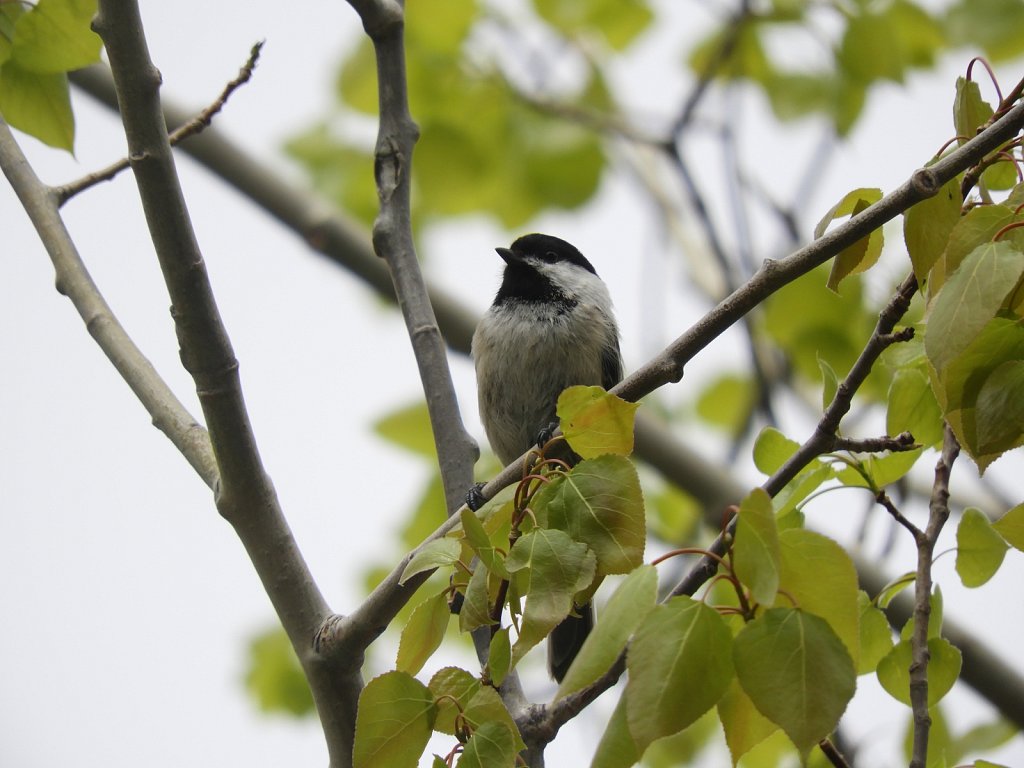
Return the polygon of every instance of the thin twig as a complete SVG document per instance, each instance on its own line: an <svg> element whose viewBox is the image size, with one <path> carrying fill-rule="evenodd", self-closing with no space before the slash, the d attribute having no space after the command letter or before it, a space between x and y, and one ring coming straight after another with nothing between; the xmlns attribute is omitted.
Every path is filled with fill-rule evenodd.
<svg viewBox="0 0 1024 768"><path fill-rule="evenodd" d="M916 541L921 534L920 529L903 514L884 490L879 490L875 496L876 502L884 508L894 520L910 532Z"/></svg>
<svg viewBox="0 0 1024 768"><path fill-rule="evenodd" d="M173 147L185 139L198 134L211 125L213 118L224 106L235 90L250 80L265 41L261 41L253 45L248 59L235 78L228 83L215 101L193 118L177 128L169 136L169 142ZM123 158L103 169L91 173L77 180L54 188L59 207L76 195L99 183L111 180L130 166L130 158Z"/></svg>
<svg viewBox="0 0 1024 768"><path fill-rule="evenodd" d="M834 450L847 451L857 453L876 453L884 451L899 452L909 451L920 447L915 441L913 435L907 431L898 435L859 439L839 437L834 441Z"/></svg>

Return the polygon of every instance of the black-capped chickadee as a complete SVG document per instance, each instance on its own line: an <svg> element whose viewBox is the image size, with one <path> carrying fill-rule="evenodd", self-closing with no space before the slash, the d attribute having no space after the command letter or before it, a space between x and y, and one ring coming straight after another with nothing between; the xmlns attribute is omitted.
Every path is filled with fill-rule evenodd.
<svg viewBox="0 0 1024 768"><path fill-rule="evenodd" d="M500 289L476 330L471 345L477 376L480 415L491 447L501 462L507 465L534 446L541 432L556 424L556 402L560 392L572 385L599 385L607 389L621 381L623 370L618 337L609 291L588 260L571 243L545 234L528 234L516 240L511 247L495 249L506 264ZM549 640L549 672L560 683L593 625L593 608L587 603L555 628Z"/></svg>

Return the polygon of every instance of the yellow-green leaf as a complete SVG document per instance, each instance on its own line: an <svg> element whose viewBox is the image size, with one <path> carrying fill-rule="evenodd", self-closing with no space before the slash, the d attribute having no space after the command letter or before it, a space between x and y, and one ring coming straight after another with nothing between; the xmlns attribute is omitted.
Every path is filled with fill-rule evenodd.
<svg viewBox="0 0 1024 768"><path fill-rule="evenodd" d="M983 512L976 508L966 508L957 527L957 546L956 569L965 587L979 587L988 581L998 570L1004 558L1008 545L996 531Z"/></svg>
<svg viewBox="0 0 1024 768"><path fill-rule="evenodd" d="M791 529L779 533L781 571L779 583L779 593L775 600L775 606L796 605L802 610L822 618L845 645L849 657L856 664L859 658L859 627L858 582L855 566L847 553L838 543L822 534L804 529Z"/></svg>
<svg viewBox="0 0 1024 768"><path fill-rule="evenodd" d="M597 623L588 636L560 685L554 700L559 699L585 687L605 674L625 648L630 637L649 611L655 606L657 599L657 572L653 566L643 565L631 573L617 588L600 614Z"/></svg>
<svg viewBox="0 0 1024 768"><path fill-rule="evenodd" d="M770 475L777 471L799 448L799 444L783 435L779 430L773 427L766 427L761 430L756 440L753 450L753 457L755 465L759 471L766 475Z"/></svg>
<svg viewBox="0 0 1024 768"><path fill-rule="evenodd" d="M1012 508L993 524L994 529L1010 544L1018 550L1024 551L1024 502Z"/></svg>
<svg viewBox="0 0 1024 768"><path fill-rule="evenodd" d="M525 594L526 602L518 638L513 648L513 665L517 663L527 651L547 636L572 610L574 594L587 588L595 578L596 560L593 552L584 544L573 540L561 530L536 528L517 540L505 564L511 573L526 572Z"/></svg>
<svg viewBox="0 0 1024 768"><path fill-rule="evenodd" d="M967 349L978 334L996 314L1005 298L1024 273L1024 254L1008 242L1000 241L977 246L966 258L954 274L950 276L933 302L927 325L925 340L925 351L936 372L941 376L947 365Z"/></svg>
<svg viewBox="0 0 1024 768"><path fill-rule="evenodd" d="M514 768L516 760L516 735L502 722L486 722L475 729L463 749L456 766L460 768Z"/></svg>
<svg viewBox="0 0 1024 768"><path fill-rule="evenodd" d="M558 398L557 413L563 433L573 450L583 458L588 459L607 454L629 455L633 449L635 414L638 404L628 402L608 393L601 387L574 386L564 390Z"/></svg>
<svg viewBox="0 0 1024 768"><path fill-rule="evenodd" d="M732 636L722 617L713 609L688 597L679 596L650 611L637 631L627 654L628 679L626 688L627 718L630 731L640 753L656 739L678 732L695 721L719 701L733 676L733 664L731 654Z"/></svg>
<svg viewBox="0 0 1024 768"><path fill-rule="evenodd" d="M892 637L892 631L885 615L880 609L875 606L865 592L859 591L858 595L860 640L860 657L857 669L858 675L863 675L875 671L879 662L890 652L894 644Z"/></svg>
<svg viewBox="0 0 1024 768"><path fill-rule="evenodd" d="M599 573L603 575L630 572L642 563L646 537L643 497L635 467L627 458L616 455L606 455L582 462L568 473L544 487L534 498L534 510L552 528L566 532L573 540L584 543L596 554Z"/></svg>
<svg viewBox="0 0 1024 768"><path fill-rule="evenodd" d="M91 30L90 25L97 8L97 0L40 0L18 19L15 26L12 58L24 69L39 73L56 74L82 68L98 61L102 43L99 37Z"/></svg>
<svg viewBox="0 0 1024 768"><path fill-rule="evenodd" d="M843 643L823 618L792 608L772 608L746 625L733 642L733 654L737 678L748 696L761 713L781 727L804 755L815 745L834 730L855 690L856 682L855 667Z"/></svg>
<svg viewBox="0 0 1024 768"><path fill-rule="evenodd" d="M718 703L717 708L726 740L732 759L733 767L748 752L778 730L779 726L760 713L743 689L738 680L734 678L726 692Z"/></svg>
<svg viewBox="0 0 1024 768"><path fill-rule="evenodd" d="M933 637L928 640L929 661L927 674L928 686L928 708L934 706L952 687L959 675L961 664L961 652L942 637ZM892 696L905 705L911 706L909 690L910 682L909 671L912 659L911 643L905 640L898 643L888 655L878 664L877 677L883 688Z"/></svg>
<svg viewBox="0 0 1024 768"><path fill-rule="evenodd" d="M10 125L38 139L47 145L70 152L73 150L75 124L69 97L67 77L64 73L37 73L19 67L12 59L0 67L0 112Z"/></svg>
<svg viewBox="0 0 1024 768"><path fill-rule="evenodd" d="M353 768L371 768L386 765L390 768L415 768L430 738L435 712L433 697L429 689L410 675L393 670L368 682L360 695L356 718L353 757Z"/></svg>
<svg viewBox="0 0 1024 768"><path fill-rule="evenodd" d="M735 572L741 583L749 589L754 600L766 606L774 603L779 584L780 572L780 556L779 538L771 499L765 491L759 488L751 492L741 503L738 517L733 555Z"/></svg>
<svg viewBox="0 0 1024 768"><path fill-rule="evenodd" d="M943 253L947 245L950 235L960 216L962 202L959 187L959 180L955 177L942 186L937 194L918 203L904 213L904 238L919 285L924 286L932 267Z"/></svg>
<svg viewBox="0 0 1024 768"><path fill-rule="evenodd" d="M446 594L442 593L428 598L416 607L402 632L397 655L396 666L397 670L412 675L416 675L442 642L451 614Z"/></svg>

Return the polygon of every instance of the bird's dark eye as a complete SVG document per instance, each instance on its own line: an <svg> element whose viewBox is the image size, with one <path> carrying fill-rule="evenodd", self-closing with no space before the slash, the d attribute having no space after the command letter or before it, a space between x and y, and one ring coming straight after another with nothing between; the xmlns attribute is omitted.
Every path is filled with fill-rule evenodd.
<svg viewBox="0 0 1024 768"><path fill-rule="evenodd" d="M543 260L548 263L554 263L558 261L558 257L556 253L552 251L548 251L543 254L542 257Z"/></svg>

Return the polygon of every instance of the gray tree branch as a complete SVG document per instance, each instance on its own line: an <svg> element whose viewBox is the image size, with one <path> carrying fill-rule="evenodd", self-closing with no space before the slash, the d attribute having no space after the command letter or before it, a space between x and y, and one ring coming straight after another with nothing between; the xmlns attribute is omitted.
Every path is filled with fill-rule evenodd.
<svg viewBox="0 0 1024 768"><path fill-rule="evenodd" d="M178 399L125 331L93 281L59 214L59 194L41 182L32 169L6 124L0 116L0 166L31 220L54 266L57 290L71 300L90 334L149 413L153 423L179 450L207 486L214 488L218 480L218 472L208 434Z"/></svg>
<svg viewBox="0 0 1024 768"><path fill-rule="evenodd" d="M464 427L447 361L446 347L432 308L415 252L411 225L410 204L413 149L420 132L409 113L404 44L404 10L401 3L385 0L350 0L374 46L376 56L379 105L379 128L375 154L375 173L380 209L372 231L375 252L387 263L416 358L433 431L449 515L460 507L473 480L473 467L479 455L477 445Z"/></svg>
<svg viewBox="0 0 1024 768"><path fill-rule="evenodd" d="M250 558L306 672L321 719L333 765L344 766L351 761L352 733L361 681L360 658L324 660L313 651L312 639L330 611L313 579L284 518L272 484L262 464L242 394L237 362L220 316L179 183L159 100L160 75L149 56L137 3L133 0L101 0L93 26L104 42L110 61L133 169L151 235L170 298L183 365L193 378L208 427L220 477L214 488L217 509L234 527Z"/></svg>

